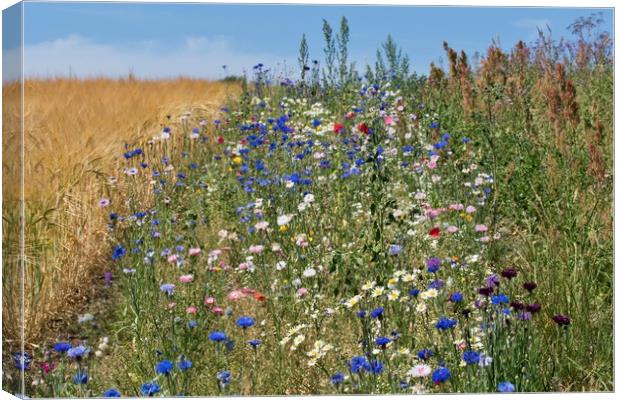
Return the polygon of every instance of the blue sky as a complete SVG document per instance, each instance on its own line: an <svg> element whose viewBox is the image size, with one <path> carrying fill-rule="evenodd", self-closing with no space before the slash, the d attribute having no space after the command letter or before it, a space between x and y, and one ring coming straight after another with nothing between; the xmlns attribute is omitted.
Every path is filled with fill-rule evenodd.
<svg viewBox="0 0 620 400"><path fill-rule="evenodd" d="M496 8L380 6L247 5L217 4L37 3L25 3L25 74L42 76L74 74L78 76L102 75L117 76L127 74L130 70L139 77L154 78L184 75L212 78L223 77L222 65L227 64L229 72L238 74L260 62L279 70L296 68L297 49L303 32L310 43L310 57L322 59L322 19L326 18L336 30L341 16L348 17L351 32L350 57L359 64L373 62L376 49L389 33L410 57L413 69L426 74L430 62L445 58L441 43L445 40L455 49L464 49L470 56L476 51L484 52L493 39L498 39L503 47L510 48L520 39L530 42L536 37L536 27L550 26L556 37L569 34L566 27L578 17L602 10L605 21L604 28L612 32L613 15L611 9L557 8Z"/></svg>

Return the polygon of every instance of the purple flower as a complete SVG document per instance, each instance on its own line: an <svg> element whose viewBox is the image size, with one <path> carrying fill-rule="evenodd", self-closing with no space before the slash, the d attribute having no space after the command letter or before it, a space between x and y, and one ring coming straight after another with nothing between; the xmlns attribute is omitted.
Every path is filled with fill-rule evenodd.
<svg viewBox="0 0 620 400"><path fill-rule="evenodd" d="M426 261L427 267L429 272L434 273L435 273L440 269L441 263L441 259L437 257L432 257Z"/></svg>

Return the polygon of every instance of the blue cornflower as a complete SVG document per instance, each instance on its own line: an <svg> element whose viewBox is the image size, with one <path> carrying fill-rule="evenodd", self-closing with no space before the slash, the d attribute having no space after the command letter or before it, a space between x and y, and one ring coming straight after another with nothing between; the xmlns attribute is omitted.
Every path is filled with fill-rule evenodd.
<svg viewBox="0 0 620 400"><path fill-rule="evenodd" d="M53 345L54 352L55 351L59 353L64 353L68 351L71 347L71 344L66 342L58 342Z"/></svg>
<svg viewBox="0 0 620 400"><path fill-rule="evenodd" d="M164 360L162 361L161 361L157 364L155 369L157 373L165 375L169 375L172 370L174 366L173 362L169 360Z"/></svg>
<svg viewBox="0 0 620 400"><path fill-rule="evenodd" d="M108 397L106 398L115 397L121 397L121 396L120 392L116 389L115 388L111 388L109 389L103 393L103 397Z"/></svg>
<svg viewBox="0 0 620 400"><path fill-rule="evenodd" d="M505 381L507 382L501 382L498 386L497 388L499 392L513 392L515 391L515 387L512 383Z"/></svg>
<svg viewBox="0 0 620 400"><path fill-rule="evenodd" d="M413 288L409 290L409 295L413 297L417 297L419 295L420 291L420 290L416 288Z"/></svg>
<svg viewBox="0 0 620 400"><path fill-rule="evenodd" d="M418 358L420 358L422 360L427 360L434 355L433 351L429 349L423 349L418 352Z"/></svg>
<svg viewBox="0 0 620 400"><path fill-rule="evenodd" d="M429 290L430 289L434 289L438 290L442 288L445 284L445 282L444 281L440 279L437 279L433 281L428 285Z"/></svg>
<svg viewBox="0 0 620 400"><path fill-rule="evenodd" d="M360 356L354 356L349 363L351 372L356 374L361 372L364 370L369 371L371 370L371 366L366 357Z"/></svg>
<svg viewBox="0 0 620 400"><path fill-rule="evenodd" d="M336 386L342 383L343 383L345 378L343 373L339 372L338 372L333 375L330 377L331 384L336 385Z"/></svg>
<svg viewBox="0 0 620 400"><path fill-rule="evenodd" d="M450 370L448 368L442 367L434 371L432 375L432 381L436 384L442 383L448 380L451 376Z"/></svg>
<svg viewBox="0 0 620 400"><path fill-rule="evenodd" d="M509 302L509 297L504 294L499 294L491 297L491 300L493 305L508 304Z"/></svg>
<svg viewBox="0 0 620 400"><path fill-rule="evenodd" d="M67 351L67 356L71 358L79 359L83 357L89 353L89 349L82 345L78 345L80 346L73 347Z"/></svg>
<svg viewBox="0 0 620 400"><path fill-rule="evenodd" d="M373 374L380 374L383 370L383 365L380 361L376 360L372 360L370 364L370 372Z"/></svg>
<svg viewBox="0 0 620 400"><path fill-rule="evenodd" d="M191 368L192 368L193 364L191 361L191 360L185 358L185 356L182 356L180 360L177 364L178 368L182 371L185 371Z"/></svg>
<svg viewBox="0 0 620 400"><path fill-rule="evenodd" d="M160 286L160 290L170 296L174 294L175 287L177 287L174 284L170 283L165 283Z"/></svg>
<svg viewBox="0 0 620 400"><path fill-rule="evenodd" d="M441 265L441 259L437 257L433 257L428 259L426 263L427 265L428 271L432 273L436 273L439 269Z"/></svg>
<svg viewBox="0 0 620 400"><path fill-rule="evenodd" d="M465 351L463 354L463 360L466 364L471 365L478 364L480 361L480 355L478 352L472 351Z"/></svg>
<svg viewBox="0 0 620 400"><path fill-rule="evenodd" d="M229 384L231 379L231 373L232 372L224 370L226 371L222 371L218 372L216 376L220 383L220 384L224 386Z"/></svg>
<svg viewBox="0 0 620 400"><path fill-rule="evenodd" d="M358 318L365 318L367 316L367 312L363 310L359 311L356 314Z"/></svg>
<svg viewBox="0 0 620 400"><path fill-rule="evenodd" d="M384 308L382 307L377 307L370 314L372 318L381 318L384 312Z"/></svg>
<svg viewBox="0 0 620 400"><path fill-rule="evenodd" d="M441 149L445 148L448 144L447 142L442 140L443 141L437 142L439 143L434 144L434 148L438 150Z"/></svg>
<svg viewBox="0 0 620 400"><path fill-rule="evenodd" d="M88 375L86 370L81 370L83 371L78 371L73 377L73 383L76 384L86 384L88 381Z"/></svg>
<svg viewBox="0 0 620 400"><path fill-rule="evenodd" d="M382 347L384 347L392 341L389 338L385 337L378 337L375 341L376 345Z"/></svg>
<svg viewBox="0 0 620 400"><path fill-rule="evenodd" d="M212 331L209 336L209 340L216 342L220 342L225 341L229 338L227 336L224 332L220 331Z"/></svg>
<svg viewBox="0 0 620 400"><path fill-rule="evenodd" d="M248 340L248 345L249 344L255 349L262 343L261 340L257 339L253 339L249 341Z"/></svg>
<svg viewBox="0 0 620 400"><path fill-rule="evenodd" d="M114 249L112 256L112 259L116 261L123 257L126 253L126 252L125 248L120 245L117 245Z"/></svg>
<svg viewBox="0 0 620 400"><path fill-rule="evenodd" d="M399 254L402 250L402 246L400 245L394 244L389 246L388 253L390 256L394 256Z"/></svg>
<svg viewBox="0 0 620 400"><path fill-rule="evenodd" d="M456 326L457 324L457 320L455 319L450 319L442 316L439 320L435 325L436 328L443 331L450 329Z"/></svg>
<svg viewBox="0 0 620 400"><path fill-rule="evenodd" d="M160 392L160 387L156 382L152 381L153 382L148 382L141 385L141 393L142 395L146 395L150 397L154 395L155 394Z"/></svg>
<svg viewBox="0 0 620 400"><path fill-rule="evenodd" d="M12 354L15 367L21 371L26 371L30 369L30 364L32 360L32 358L29 353L25 352L22 355L22 352L15 352Z"/></svg>
<svg viewBox="0 0 620 400"><path fill-rule="evenodd" d="M244 328L244 329L252 326L256 323L255 322L253 318L246 316L244 316L237 319L236 324L240 327Z"/></svg>
<svg viewBox="0 0 620 400"><path fill-rule="evenodd" d="M462 302L464 297L463 296L460 292L455 292L451 294L449 298L449 301L453 303L458 303Z"/></svg>

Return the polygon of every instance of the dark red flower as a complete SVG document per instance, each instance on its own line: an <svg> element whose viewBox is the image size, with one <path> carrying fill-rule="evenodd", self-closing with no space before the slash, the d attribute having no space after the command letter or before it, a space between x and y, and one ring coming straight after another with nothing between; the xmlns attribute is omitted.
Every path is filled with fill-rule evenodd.
<svg viewBox="0 0 620 400"><path fill-rule="evenodd" d="M561 314L559 314L552 317L552 319L560 326L564 326L564 327L569 325L571 321L569 317Z"/></svg>
<svg viewBox="0 0 620 400"><path fill-rule="evenodd" d="M525 304L521 302L517 301L512 301L511 303L510 301L510 306L515 310L522 310L525 308Z"/></svg>
<svg viewBox="0 0 620 400"><path fill-rule="evenodd" d="M541 305L537 303L527 304L525 310L533 314L538 313L541 309Z"/></svg>
<svg viewBox="0 0 620 400"><path fill-rule="evenodd" d="M501 271L501 276L510 280L518 275L517 270L514 268L507 268Z"/></svg>
<svg viewBox="0 0 620 400"><path fill-rule="evenodd" d="M438 227L434 227L429 231L429 235L432 237L439 237L440 235L440 228Z"/></svg>
<svg viewBox="0 0 620 400"><path fill-rule="evenodd" d="M357 129L361 132L365 133L363 134L368 134L369 130L369 128L365 123L361 123L357 125Z"/></svg>
<svg viewBox="0 0 620 400"><path fill-rule="evenodd" d="M220 144L224 144L224 139L225 141L224 137L220 135L220 136L217 137L217 142Z"/></svg>
<svg viewBox="0 0 620 400"><path fill-rule="evenodd" d="M485 296L490 296L493 292L493 288L487 287L483 287L478 290L478 293Z"/></svg>
<svg viewBox="0 0 620 400"><path fill-rule="evenodd" d="M537 284L534 282L527 282L523 284L523 288L527 290L527 291L531 293L536 287L537 289Z"/></svg>

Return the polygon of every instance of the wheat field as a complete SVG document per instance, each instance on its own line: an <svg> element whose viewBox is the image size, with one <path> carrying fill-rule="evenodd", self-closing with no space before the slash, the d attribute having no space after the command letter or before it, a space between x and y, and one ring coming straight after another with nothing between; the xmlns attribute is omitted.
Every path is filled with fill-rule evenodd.
<svg viewBox="0 0 620 400"><path fill-rule="evenodd" d="M205 116L216 110L226 97L235 95L238 90L236 84L184 78L151 81L137 80L130 76L122 79L68 79L26 80L24 84L24 172L25 230L24 332L27 347L54 333L81 310L81 306L94 294L92 280L100 278L98 259L105 241L106 232L100 218L92 218L102 213L97 206L99 198L107 196L106 184L124 150L124 144L132 145L145 141L159 131L163 124L189 110L198 109ZM3 336L6 345L20 341L21 272L19 254L20 168L21 139L20 98L21 85L15 83L4 86L3 129L3 257Z"/></svg>

